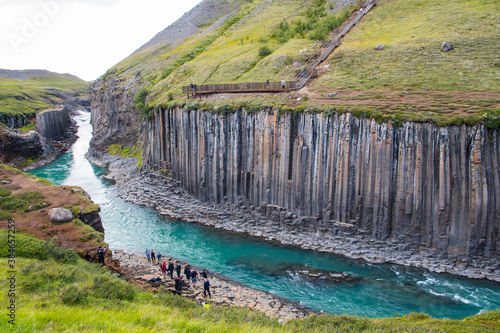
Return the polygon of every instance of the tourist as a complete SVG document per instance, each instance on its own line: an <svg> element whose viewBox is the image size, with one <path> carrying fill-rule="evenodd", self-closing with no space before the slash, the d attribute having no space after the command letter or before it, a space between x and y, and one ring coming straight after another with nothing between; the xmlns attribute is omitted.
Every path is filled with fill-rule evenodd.
<svg viewBox="0 0 500 333"><path fill-rule="evenodd" d="M164 260L161 266L161 270L164 277L165 278L166 278L167 266L165 261Z"/></svg>
<svg viewBox="0 0 500 333"><path fill-rule="evenodd" d="M154 263L155 263L156 259L154 250L151 250L151 262Z"/></svg>
<svg viewBox="0 0 500 333"><path fill-rule="evenodd" d="M184 285L184 281L183 281L182 277L179 277L175 279L175 290L180 293L181 293L183 285Z"/></svg>
<svg viewBox="0 0 500 333"><path fill-rule="evenodd" d="M285 89L286 85L285 86L285 81L283 80L281 81L282 89Z"/></svg>
<svg viewBox="0 0 500 333"><path fill-rule="evenodd" d="M193 285L196 285L197 281L197 278L198 274L196 270L194 268L191 272L191 283L192 281Z"/></svg>
<svg viewBox="0 0 500 333"><path fill-rule="evenodd" d="M200 274L201 278L206 279L208 278L207 274L205 270L203 270Z"/></svg>
<svg viewBox="0 0 500 333"><path fill-rule="evenodd" d="M177 277L180 277L181 273L181 266L179 262L177 262L177 264L175 268L177 275Z"/></svg>
<svg viewBox="0 0 500 333"><path fill-rule="evenodd" d="M267 79L266 82L268 89L269 87L269 79Z"/></svg>
<svg viewBox="0 0 500 333"><path fill-rule="evenodd" d="M204 284L204 297L206 297L207 292L208 294L211 299L210 285L209 281L205 277Z"/></svg>
<svg viewBox="0 0 500 333"><path fill-rule="evenodd" d="M151 258L151 254L149 249L146 249L145 252L147 259L148 262L150 262Z"/></svg>
<svg viewBox="0 0 500 333"><path fill-rule="evenodd" d="M173 279L173 275L174 267L173 262L170 260L168 264L167 271L168 271L171 278L172 279Z"/></svg>
<svg viewBox="0 0 500 333"><path fill-rule="evenodd" d="M161 260L162 256L160 252L158 252L156 257L157 257L158 264L159 263L161 263Z"/></svg>
<svg viewBox="0 0 500 333"><path fill-rule="evenodd" d="M189 280L191 279L191 266L188 264L186 264L184 270L184 274L186 275L186 279Z"/></svg>
<svg viewBox="0 0 500 333"><path fill-rule="evenodd" d="M105 254L106 250L105 248L103 249L100 245L97 251L97 254L98 262L104 265Z"/></svg>

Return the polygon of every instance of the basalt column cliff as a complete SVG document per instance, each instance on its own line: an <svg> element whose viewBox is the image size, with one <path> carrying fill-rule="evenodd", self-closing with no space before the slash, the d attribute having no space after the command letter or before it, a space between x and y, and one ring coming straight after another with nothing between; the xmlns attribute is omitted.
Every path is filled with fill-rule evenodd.
<svg viewBox="0 0 500 333"><path fill-rule="evenodd" d="M151 167L164 168L188 190L202 201L233 203L260 210L262 206L273 206L273 218L283 223L291 223L288 213L296 214L300 223L369 236L379 240L395 239L402 243L412 243L435 249L450 257L497 256L499 252L500 191L499 164L500 159L499 130L489 130L483 126L439 127L424 123L407 123L397 128L389 123L379 124L371 120L354 118L350 114L336 115L305 113L280 115L276 108L248 114L243 109L233 113L216 114L194 110L158 110L143 135L143 145L146 163Z"/></svg>

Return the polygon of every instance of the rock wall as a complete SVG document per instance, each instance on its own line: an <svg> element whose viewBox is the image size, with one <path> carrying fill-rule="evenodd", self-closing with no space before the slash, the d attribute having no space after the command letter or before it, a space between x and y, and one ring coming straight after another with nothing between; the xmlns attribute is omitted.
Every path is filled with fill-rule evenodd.
<svg viewBox="0 0 500 333"><path fill-rule="evenodd" d="M0 163L10 163L20 158L27 159L32 159L40 157L43 152L43 147L40 136L38 133L33 130L23 134L12 131L0 129Z"/></svg>
<svg viewBox="0 0 500 333"><path fill-rule="evenodd" d="M38 133L47 139L52 140L62 140L67 139L69 134L69 130L72 124L71 119L66 108L59 110L50 110L46 111L36 114L36 129Z"/></svg>
<svg viewBox="0 0 500 333"><path fill-rule="evenodd" d="M390 124L378 124L374 121L357 119L348 114L328 116L320 113L287 114L280 116L276 109L247 114L243 109L231 114L213 114L194 110L185 112L180 109L158 111L143 135L144 163L150 167L166 170L196 197L203 201L218 203L232 203L249 208L280 222L295 223L299 222L349 234L363 234L381 240L394 239L402 243L418 244L437 249L446 255L491 256L500 254L500 189L499 166L500 161L499 130L488 130L483 126L437 127L431 124L411 123L395 128Z"/></svg>
<svg viewBox="0 0 500 333"><path fill-rule="evenodd" d="M140 121L138 114L135 110L134 96L139 90L141 79L134 76L123 85L121 81L115 77L109 77L105 83L100 79L96 80L90 87L91 105L91 120L94 131L90 146L91 153L98 153L101 151L107 151L110 145L115 144L130 146L135 145L139 139Z"/></svg>
<svg viewBox="0 0 500 333"><path fill-rule="evenodd" d="M33 118L33 115L20 116L13 116L4 114L0 114L0 123L1 123L11 128L19 128L25 126L29 124L29 118Z"/></svg>

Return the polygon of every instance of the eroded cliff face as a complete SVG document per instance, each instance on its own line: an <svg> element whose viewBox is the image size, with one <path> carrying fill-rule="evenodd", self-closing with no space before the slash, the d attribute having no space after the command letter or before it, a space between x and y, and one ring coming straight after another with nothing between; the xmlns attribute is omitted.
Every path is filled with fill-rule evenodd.
<svg viewBox="0 0 500 333"><path fill-rule="evenodd" d="M42 136L49 140L63 140L68 138L72 134L71 127L72 123L67 109L63 109L61 110L50 110L39 113L36 116L36 131Z"/></svg>
<svg viewBox="0 0 500 333"><path fill-rule="evenodd" d="M140 77L134 76L125 82L121 79L116 77L108 78L105 83L100 79L96 80L91 86L89 91L91 98L91 118L93 129L93 135L90 145L91 153L98 154L102 151L106 151L110 145L115 144L130 146L134 145L138 142L140 129L140 120L136 111L133 99L140 86Z"/></svg>
<svg viewBox="0 0 500 333"><path fill-rule="evenodd" d="M193 110L186 112L176 109L158 111L143 134L144 162L151 167L165 169L196 197L203 201L220 203L225 202L247 207L282 223L315 225L344 235L359 234L370 236L377 240L395 239L399 242L417 244L436 249L448 256L480 256L491 257L500 254L500 189L499 166L500 157L499 130L489 130L482 126L438 127L430 124L408 123L395 129L391 124L378 124L374 121L357 119L348 114L328 116L320 113L287 114L280 116L278 110L274 109L249 114L243 110L229 114L215 114Z"/></svg>

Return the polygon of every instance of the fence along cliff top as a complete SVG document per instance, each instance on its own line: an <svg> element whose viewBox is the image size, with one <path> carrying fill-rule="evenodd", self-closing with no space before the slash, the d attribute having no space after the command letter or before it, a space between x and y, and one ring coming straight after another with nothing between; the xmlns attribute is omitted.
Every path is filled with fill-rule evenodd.
<svg viewBox="0 0 500 333"><path fill-rule="evenodd" d="M219 84L197 85L183 86L183 93L187 94L187 98L200 96L200 98L205 95L223 92L230 93L259 92L288 92L292 90L298 90L304 87L308 81L318 75L316 69L319 64L328 58L329 55L341 44L340 39L376 4L376 0L368 0L339 27L334 30L329 36L328 41L323 42L321 49L308 60L304 65L302 69L297 72L295 77L296 81L267 82L247 83Z"/></svg>

